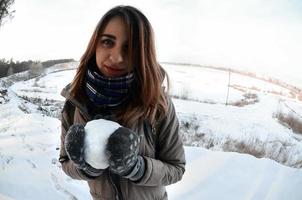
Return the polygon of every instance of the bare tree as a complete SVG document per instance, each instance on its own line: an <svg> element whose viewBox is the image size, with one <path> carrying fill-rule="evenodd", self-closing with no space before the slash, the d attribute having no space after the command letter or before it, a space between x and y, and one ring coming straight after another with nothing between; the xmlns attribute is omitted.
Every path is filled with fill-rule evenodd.
<svg viewBox="0 0 302 200"><path fill-rule="evenodd" d="M41 75L41 74L43 71L43 65L42 63L38 61L39 62L35 62L30 65L29 72L30 77L36 77L40 75Z"/></svg>
<svg viewBox="0 0 302 200"><path fill-rule="evenodd" d="M0 0L0 26L4 23L4 19L8 17L9 19L13 18L13 13L16 11L14 10L10 10L10 9L13 4L15 0Z"/></svg>

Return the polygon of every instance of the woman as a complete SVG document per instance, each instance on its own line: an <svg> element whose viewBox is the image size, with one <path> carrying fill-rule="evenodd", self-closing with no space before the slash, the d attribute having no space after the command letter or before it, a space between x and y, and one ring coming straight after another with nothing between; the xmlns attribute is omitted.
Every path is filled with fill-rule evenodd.
<svg viewBox="0 0 302 200"><path fill-rule="evenodd" d="M82 57L74 80L62 90L62 94L66 99L65 105L62 112L62 126L60 160L64 172L73 179L87 180L93 199L168 199L165 186L180 181L185 171L185 158L183 145L179 136L179 124L172 101L165 92L163 85L165 73L158 63L156 59L152 28L147 18L136 8L129 6L117 6L108 11L99 22L91 38L85 53ZM79 145L74 145L73 141L81 141L84 133L83 127L87 122L97 118L103 118L115 121L125 127L122 132L128 135L134 133L138 136L131 141L121 142L113 139L108 143L107 148L111 155L108 169L98 170L90 166L83 160L82 149ZM118 161L125 157L129 159L129 165L124 165ZM129 148L134 142L139 142L137 149ZM78 138L68 136L75 132ZM81 127L74 126L81 123ZM122 155L115 152L122 152Z"/></svg>

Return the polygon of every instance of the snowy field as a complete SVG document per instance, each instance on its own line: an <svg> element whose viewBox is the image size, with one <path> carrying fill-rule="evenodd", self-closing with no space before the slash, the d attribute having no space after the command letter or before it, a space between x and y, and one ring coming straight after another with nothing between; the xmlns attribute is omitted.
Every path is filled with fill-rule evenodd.
<svg viewBox="0 0 302 200"><path fill-rule="evenodd" d="M302 103L291 96L288 90L276 85L236 74L231 74L228 106L225 105L227 93L228 79L228 72L194 67L164 64L163 67L169 72L171 83L171 93L181 124L181 133L186 145L185 149L187 160L186 172L181 182L167 187L169 199L209 199L252 200L256 199L291 200L302 200L302 193L300 189L302 184L302 137L279 123L277 119L273 118L273 113L281 110L285 113L295 111L297 116L302 116ZM17 82L9 87L6 95L0 98L0 199L6 200L15 199L27 199L31 200L40 199L90 199L88 188L85 182L73 180L66 176L62 171L58 160L60 137L60 121L56 118L63 99L59 94L62 88L71 81L75 73L76 62L49 68L42 76L31 80ZM233 106L238 102L248 102L242 106ZM0 89L6 89L1 84ZM7 77L1 81L8 81Z"/></svg>

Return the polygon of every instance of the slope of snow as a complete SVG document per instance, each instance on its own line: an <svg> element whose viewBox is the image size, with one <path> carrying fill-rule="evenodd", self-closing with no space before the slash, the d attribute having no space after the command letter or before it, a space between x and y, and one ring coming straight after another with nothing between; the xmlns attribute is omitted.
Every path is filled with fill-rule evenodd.
<svg viewBox="0 0 302 200"><path fill-rule="evenodd" d="M294 109L298 115L302 112L302 103L294 99L285 97L291 92L279 86L267 82L236 74L231 74L231 85L236 85L240 89L230 88L229 102L239 102L244 99L243 95L247 93L253 93L257 95L258 102L242 107L224 105L227 92L228 78L228 73L212 69L193 67L189 66L169 65L162 65L169 73L171 84L171 94L180 97L184 96L186 100L174 99L175 106L181 122L181 124L192 124L189 128L183 130L186 145L201 146L214 150L232 151L251 154L258 157L267 157L289 166L298 167L302 167L302 151L301 136L293 133L290 129L280 124L272 115L281 109L287 112L290 109ZM65 99L59 94L63 87L71 81L75 74L75 70L60 71L60 66L54 66L52 70L49 70L48 75L23 82L18 82L10 87L18 96L25 96L30 98L39 99L49 104L49 100L61 102ZM35 112L35 108L30 108L29 104L23 104L24 110L33 110L27 112ZM76 63L71 63L69 67L65 65L61 66L62 69L73 69ZM268 93L271 91L279 91L276 93ZM247 88L242 92L241 88ZM275 95L279 93L285 95ZM50 112L55 108L51 108Z"/></svg>
<svg viewBox="0 0 302 200"><path fill-rule="evenodd" d="M182 96L201 101L207 101L215 103L225 104L227 93L228 86L229 82L229 72L219 70L189 66L176 65L166 64L162 65L167 71L170 77L171 85L171 94ZM260 80L234 73L231 73L230 78L230 86L229 97L228 101L231 102L237 101L242 98L242 94L250 92L258 94L261 93L265 94L270 93L281 94L285 96L290 97L290 91L277 85ZM239 90L246 90L245 93Z"/></svg>
<svg viewBox="0 0 302 200"><path fill-rule="evenodd" d="M82 182L78 182L68 185L71 180L66 177L60 169L60 165L57 160L59 143L60 123L58 119L48 117L38 114L24 114L17 108L18 100L13 94L9 94L11 101L4 105L1 105L0 122L0 189L0 193L5 196L14 199L69 199L76 194L78 198L87 199L88 196L83 188L87 188L86 184Z"/></svg>
<svg viewBox="0 0 302 200"><path fill-rule="evenodd" d="M186 149L186 153L188 162L186 167L187 169L182 181L168 187L169 197L176 200L187 199L208 199L215 200L222 199L243 200L266 199L282 200L286 199L291 200L302 198L302 191L299 189L302 182L302 170L298 170L288 167L282 166L274 161L267 159L257 159L252 156L235 153L214 152L201 148L195 148L191 147Z"/></svg>
<svg viewBox="0 0 302 200"><path fill-rule="evenodd" d="M19 113L15 106L15 102L11 102L5 105L1 105L1 113L0 152L1 161L0 166L0 196L4 199L86 199L90 198L89 190L85 182L70 179L63 173L57 160L60 137L60 124L59 120L35 114L25 114ZM237 153L215 152L207 150L203 148L186 147L187 164L186 171L182 181L168 187L168 192L170 199L230 199L234 200L249 199L289 199L298 199L302 198L302 191L299 189L302 183L302 170L286 167L268 159L257 159L251 156ZM8 112L15 117L6 118Z"/></svg>
<svg viewBox="0 0 302 200"><path fill-rule="evenodd" d="M227 75L217 71L164 65L170 75L172 86L171 93L177 96L186 95L189 100L173 99L182 127L182 131L190 145L203 147L186 147L187 167L182 181L168 187L168 192L170 199L277 199L302 200L302 193L300 189L302 182L302 169L292 168L280 164L270 159L258 159L247 154L251 154L261 157L268 157L286 165L301 168L302 158L302 138L277 122L272 116L280 107L293 109L298 115L302 114L302 107L301 102L283 96L275 95L265 92L271 90L283 90L279 87L255 80L249 80L245 77L233 79L233 84L251 88L256 84L261 90L253 90L258 96L258 102L242 107L224 105L227 86ZM63 99L59 94L62 88L72 80L76 70L61 71L60 66L48 71L46 75L32 80L17 82L8 89L8 102L0 103L0 199L90 199L89 189L85 182L70 179L62 171L58 158L60 143L60 123L58 119L46 116L33 101L24 100L29 98L39 99L49 104L63 103ZM231 88L229 101L239 101L245 92ZM238 151L246 154L241 154L221 151ZM66 68L74 68L74 65L68 66ZM218 151L205 150L209 149Z"/></svg>
<svg viewBox="0 0 302 200"><path fill-rule="evenodd" d="M70 179L63 173L57 160L59 143L60 122L56 119L46 117L36 114L20 114L5 121L11 125L5 131L1 131L0 140L1 152L0 194L7 199L84 199L90 199L89 190L85 182ZM257 159L251 156L236 153L216 152L210 151L202 148L186 147L187 164L186 171L182 181L168 187L168 192L170 199L230 199L234 200L249 199L272 199L276 200L280 199L300 199L302 196L302 191L299 189L302 183L302 170L286 167L279 164L274 161L266 159ZM5 113L6 109L15 110L14 105L7 104L6 107L1 106ZM1 130L3 129L2 122L1 124ZM1 112L1 120L3 116Z"/></svg>
<svg viewBox="0 0 302 200"><path fill-rule="evenodd" d="M201 104L197 102L190 102L182 100L174 100L175 105L182 123L188 122L192 124L190 128L184 130L185 136L189 140L191 137L200 139L191 143L195 146L203 146L213 150L234 151L251 154L257 156L270 158L289 166L301 167L302 155L302 139L299 135L295 134L289 129L281 125L276 119L272 118L272 113L277 105L277 100L271 97L264 97L260 99L261 103L244 107L242 108L230 106L207 104Z"/></svg>
<svg viewBox="0 0 302 200"><path fill-rule="evenodd" d="M55 100L64 101L64 97L60 96L60 92L66 84L70 82L74 76L75 74L75 70L71 70L73 71L60 71L55 73L47 74L49 75L42 77L44 78L39 78L31 79L25 82L18 82L15 84L11 86L11 89L16 92L19 96L26 96L31 98L35 98L50 99Z"/></svg>

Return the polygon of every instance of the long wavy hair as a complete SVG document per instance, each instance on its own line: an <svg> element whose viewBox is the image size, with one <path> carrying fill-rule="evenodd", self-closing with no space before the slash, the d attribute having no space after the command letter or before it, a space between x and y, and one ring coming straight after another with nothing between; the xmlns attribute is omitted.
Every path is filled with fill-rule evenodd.
<svg viewBox="0 0 302 200"><path fill-rule="evenodd" d="M130 127L146 120L152 124L159 118L164 117L167 113L168 107L167 102L162 84L164 77L167 76L157 61L154 40L153 30L151 24L142 12L135 8L130 6L118 6L109 10L101 19L97 25L93 33L86 50L80 60L80 63L74 79L71 84L71 95L79 99L83 99L87 98L84 88L85 84L85 74L88 67L92 62L95 62L95 57L96 47L99 41L100 37L109 21L116 16L120 17L125 21L128 40L128 50L127 54L129 62L129 66L135 66L133 68L136 78L135 83L131 89L130 94L130 99L125 107L117 112L117 119L122 125Z"/></svg>

